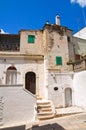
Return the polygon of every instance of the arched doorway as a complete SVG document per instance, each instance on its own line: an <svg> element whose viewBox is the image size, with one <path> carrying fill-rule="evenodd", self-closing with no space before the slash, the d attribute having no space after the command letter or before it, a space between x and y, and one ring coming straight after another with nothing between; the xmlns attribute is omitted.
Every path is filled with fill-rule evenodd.
<svg viewBox="0 0 86 130"><path fill-rule="evenodd" d="M13 84L17 84L17 70L14 66L10 66L7 70L6 75L6 84L13 85Z"/></svg>
<svg viewBox="0 0 86 130"><path fill-rule="evenodd" d="M27 72L25 76L25 88L29 91L34 94L36 94L36 74L33 72Z"/></svg>
<svg viewBox="0 0 86 130"><path fill-rule="evenodd" d="M72 89L70 88L66 88L65 91L65 107L69 107L72 106Z"/></svg>

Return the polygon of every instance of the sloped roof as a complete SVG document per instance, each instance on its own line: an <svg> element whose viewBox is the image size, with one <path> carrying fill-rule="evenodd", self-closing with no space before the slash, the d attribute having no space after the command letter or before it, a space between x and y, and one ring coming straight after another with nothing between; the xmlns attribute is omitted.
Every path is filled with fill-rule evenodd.
<svg viewBox="0 0 86 130"><path fill-rule="evenodd" d="M83 39L86 39L86 27L83 28L72 36L76 37L81 38Z"/></svg>

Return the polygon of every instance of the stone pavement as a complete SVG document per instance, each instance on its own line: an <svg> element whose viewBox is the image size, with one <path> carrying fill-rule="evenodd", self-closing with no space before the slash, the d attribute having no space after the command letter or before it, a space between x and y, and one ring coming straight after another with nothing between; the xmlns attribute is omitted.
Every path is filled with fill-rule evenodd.
<svg viewBox="0 0 86 130"><path fill-rule="evenodd" d="M9 123L8 121L8 125L6 125L0 126L0 130L25 130L24 125L26 125L26 130L86 130L86 109L75 107L72 107L68 108L64 108L56 109L56 118L55 118L48 120L44 120L40 121L38 120L34 122L22 122L22 119L20 123L18 122L15 123L17 124L9 124ZM79 114L76 114L77 113ZM65 115L67 116L64 116Z"/></svg>
<svg viewBox="0 0 86 130"><path fill-rule="evenodd" d="M38 121L36 121L32 123L27 124L25 129L25 125L18 126L6 128L1 128L0 130L86 130L86 113L80 113L82 114L78 114L66 116L52 119L48 120Z"/></svg>
<svg viewBox="0 0 86 130"><path fill-rule="evenodd" d="M35 122L36 123L32 124L32 129L29 125L29 128L27 128L28 126L25 128L28 130L86 130L86 113L81 113L83 114L78 114L62 117L56 118L48 120Z"/></svg>
<svg viewBox="0 0 86 130"><path fill-rule="evenodd" d="M72 115L73 114L86 112L86 109L81 107L78 107L74 106L76 107L72 106L74 107L61 108L56 109L56 115L57 117L67 115Z"/></svg>

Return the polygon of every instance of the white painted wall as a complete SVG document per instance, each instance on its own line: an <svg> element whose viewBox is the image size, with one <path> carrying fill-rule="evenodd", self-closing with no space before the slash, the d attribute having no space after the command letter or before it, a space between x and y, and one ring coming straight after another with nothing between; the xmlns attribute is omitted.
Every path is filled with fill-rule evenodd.
<svg viewBox="0 0 86 130"><path fill-rule="evenodd" d="M73 82L74 90L74 91L75 105L83 107L86 107L86 71L82 71L82 72L75 73Z"/></svg>
<svg viewBox="0 0 86 130"><path fill-rule="evenodd" d="M3 60L0 60L0 84L6 84L6 73L7 69L11 66L14 66L17 70L17 84L23 84L24 88L25 86L25 75L26 73L31 71L35 73L36 75L36 85L37 89L36 87L37 93L36 92L37 96L39 94L42 96L40 97L45 97L44 86L44 62L41 60L35 60L37 61L33 60L24 60L23 58L21 59L14 59L11 58L7 59L4 63Z"/></svg>
<svg viewBox="0 0 86 130"><path fill-rule="evenodd" d="M30 93L25 91L22 86L18 87L19 86L13 87L1 87L0 85L0 95L4 96L3 97L4 106L3 115L3 124L6 126L11 125L9 124L14 125L20 123L29 122L35 119L35 114L34 112L35 108L34 108L36 104L36 98Z"/></svg>
<svg viewBox="0 0 86 130"><path fill-rule="evenodd" d="M72 74L68 74L66 73L62 74L61 72L61 74L55 73L51 73L50 72L49 77L48 81L49 79L48 93L48 98L53 101L55 107L65 107L65 93L64 93L66 88L71 88L72 90L72 94L73 96L73 85ZM55 92L54 87L58 87L58 91L57 89ZM74 101L73 97L72 95L72 104L73 106L73 99Z"/></svg>

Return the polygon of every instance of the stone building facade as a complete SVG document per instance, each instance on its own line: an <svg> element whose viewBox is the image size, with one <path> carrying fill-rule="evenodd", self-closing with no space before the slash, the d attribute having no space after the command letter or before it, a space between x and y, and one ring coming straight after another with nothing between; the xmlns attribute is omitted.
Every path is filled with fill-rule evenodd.
<svg viewBox="0 0 86 130"><path fill-rule="evenodd" d="M4 102L3 117L4 123L8 123L13 124L16 120L17 122L24 121L30 121L35 120L35 107L37 103L37 100L49 100L53 103L54 107L54 108L67 107L77 105L75 101L74 87L73 83L74 75L74 68L76 65L76 55L74 49L74 45L72 31L66 27L59 25L59 20L58 16L56 20L56 24L52 24L46 23L43 28L42 30L20 30L19 34L18 35L10 34L0 34L0 94L3 98Z"/></svg>

